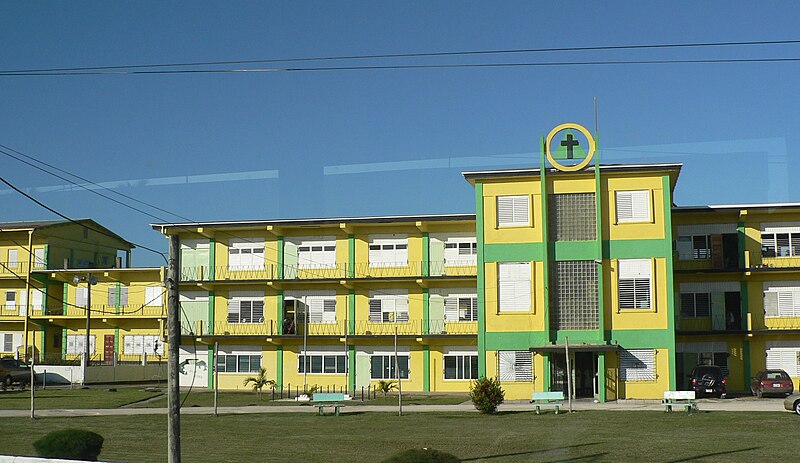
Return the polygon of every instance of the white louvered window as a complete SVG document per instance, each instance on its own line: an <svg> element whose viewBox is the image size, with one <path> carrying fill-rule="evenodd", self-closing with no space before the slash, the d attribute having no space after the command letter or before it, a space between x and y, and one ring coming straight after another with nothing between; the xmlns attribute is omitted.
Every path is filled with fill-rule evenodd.
<svg viewBox="0 0 800 463"><path fill-rule="evenodd" d="M66 342L67 340L66 353L68 354L79 355L84 353L84 349L86 336L84 335L67 335ZM96 346L95 340L96 336L90 334L90 354L96 352L95 348Z"/></svg>
<svg viewBox="0 0 800 463"><path fill-rule="evenodd" d="M706 318L710 317L711 309L710 294L706 292L699 292L697 293L681 293L681 316L687 318Z"/></svg>
<svg viewBox="0 0 800 463"><path fill-rule="evenodd" d="M445 250L445 266L466 266L475 265L477 261L477 241L476 237L450 237L444 242Z"/></svg>
<svg viewBox="0 0 800 463"><path fill-rule="evenodd" d="M653 307L651 295L652 289L651 279L652 271L652 263L650 259L619 259L619 266L618 295L620 309L649 309Z"/></svg>
<svg viewBox="0 0 800 463"><path fill-rule="evenodd" d="M369 239L369 253L368 258L370 267L404 267L408 266L408 239L407 235L380 236L372 235Z"/></svg>
<svg viewBox="0 0 800 463"><path fill-rule="evenodd" d="M685 236L679 236L676 243L679 259L684 260L711 259L710 238L708 235L687 235Z"/></svg>
<svg viewBox="0 0 800 463"><path fill-rule="evenodd" d="M128 287L124 286L116 287L118 286L112 286L108 288L108 306L112 307L117 306L128 306Z"/></svg>
<svg viewBox="0 0 800 463"><path fill-rule="evenodd" d="M39 269L43 269L45 266L45 248L34 248L34 268Z"/></svg>
<svg viewBox="0 0 800 463"><path fill-rule="evenodd" d="M498 351L499 373L499 380L513 382L529 382L533 380L532 365L532 355L530 351Z"/></svg>
<svg viewBox="0 0 800 463"><path fill-rule="evenodd" d="M306 237L299 240L297 247L299 268L334 268L336 265L336 241L334 236L324 236L322 237Z"/></svg>
<svg viewBox="0 0 800 463"><path fill-rule="evenodd" d="M800 317L800 286L789 286L782 282L780 283L764 283L764 309L766 318L795 317Z"/></svg>
<svg viewBox="0 0 800 463"><path fill-rule="evenodd" d="M17 271L18 259L18 250L14 249L9 249L8 252L7 266L13 271Z"/></svg>
<svg viewBox="0 0 800 463"><path fill-rule="evenodd" d="M498 227L530 226L530 218L529 195L516 195L514 196L497 196L497 223Z"/></svg>
<svg viewBox="0 0 800 463"><path fill-rule="evenodd" d="M633 191L616 191L616 217L617 223L646 222L651 222L650 190L637 190Z"/></svg>
<svg viewBox="0 0 800 463"><path fill-rule="evenodd" d="M263 270L265 266L265 247L263 242L259 242L255 238L251 240L245 239L233 239L229 241L228 256L228 269L234 271L259 270Z"/></svg>
<svg viewBox="0 0 800 463"><path fill-rule="evenodd" d="M228 302L227 323L263 323L264 319L264 297L263 293L255 292L246 292L231 292Z"/></svg>
<svg viewBox="0 0 800 463"><path fill-rule="evenodd" d="M129 355L140 355L144 354L153 355L164 355L164 344L158 335L125 335L123 338L123 353Z"/></svg>
<svg viewBox="0 0 800 463"><path fill-rule="evenodd" d="M22 333L14 333L7 332L3 333L0 333L0 341L2 341L2 346L0 346L0 352L9 353L15 353L22 344Z"/></svg>
<svg viewBox="0 0 800 463"><path fill-rule="evenodd" d="M620 363L620 380L625 381L656 381L655 356L655 349L631 349L629 350L621 350L619 359Z"/></svg>
<svg viewBox="0 0 800 463"><path fill-rule="evenodd" d="M88 295L88 289L85 287L77 287L76 292L75 305L79 307L86 307L87 303Z"/></svg>
<svg viewBox="0 0 800 463"><path fill-rule="evenodd" d="M498 308L499 312L522 312L531 311L531 283L532 279L530 262L507 262L505 263L498 263Z"/></svg>
<svg viewBox="0 0 800 463"><path fill-rule="evenodd" d="M763 257L795 257L800 256L800 232L786 232L784 233L762 233L761 237L762 241L762 253Z"/></svg>
<svg viewBox="0 0 800 463"><path fill-rule="evenodd" d="M766 351L766 369L781 369L787 372L790 377L800 377L800 344L796 343L792 346L787 343L768 343Z"/></svg>
<svg viewBox="0 0 800 463"><path fill-rule="evenodd" d="M369 321L372 323L404 323L409 321L408 302L408 293L394 290L390 291L388 290L384 292L371 292L369 302Z"/></svg>
<svg viewBox="0 0 800 463"><path fill-rule="evenodd" d="M163 306L162 298L163 300L164 289L160 286L146 286L145 289L145 306Z"/></svg>
<svg viewBox="0 0 800 463"><path fill-rule="evenodd" d="M452 294L445 298L445 321L450 322L472 322L478 320L477 295L458 295Z"/></svg>

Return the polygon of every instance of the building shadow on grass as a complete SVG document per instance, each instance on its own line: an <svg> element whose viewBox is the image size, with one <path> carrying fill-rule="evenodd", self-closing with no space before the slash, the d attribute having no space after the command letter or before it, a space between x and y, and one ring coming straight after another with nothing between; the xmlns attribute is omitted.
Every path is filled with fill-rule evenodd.
<svg viewBox="0 0 800 463"><path fill-rule="evenodd" d="M704 458L739 453L759 450L762 447L752 447L748 448L717 452L695 455L688 457L674 460L670 460L665 463L675 463L693 461Z"/></svg>
<svg viewBox="0 0 800 463"><path fill-rule="evenodd" d="M516 456L540 454L550 452L577 448L601 444L599 441L594 443L589 443L550 448L544 449L540 449L522 452L507 453L483 456L472 458L463 459L460 461L465 462L485 460L496 458L500 458ZM590 460L586 460L587 457L595 458L599 458L599 456L606 455L606 453L602 453L580 457L576 457L572 459L556 460L551 460L554 462L583 461L592 461Z"/></svg>

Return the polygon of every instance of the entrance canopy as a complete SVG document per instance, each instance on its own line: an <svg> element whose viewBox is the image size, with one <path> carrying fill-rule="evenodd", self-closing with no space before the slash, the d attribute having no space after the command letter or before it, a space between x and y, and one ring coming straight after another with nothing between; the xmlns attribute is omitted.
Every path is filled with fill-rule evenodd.
<svg viewBox="0 0 800 463"><path fill-rule="evenodd" d="M597 352L616 351L620 349L619 345L613 344L597 344L578 343L574 344L569 344L568 347L571 352ZM529 347L531 352L545 353L564 352L567 347L565 344L549 344L549 345Z"/></svg>

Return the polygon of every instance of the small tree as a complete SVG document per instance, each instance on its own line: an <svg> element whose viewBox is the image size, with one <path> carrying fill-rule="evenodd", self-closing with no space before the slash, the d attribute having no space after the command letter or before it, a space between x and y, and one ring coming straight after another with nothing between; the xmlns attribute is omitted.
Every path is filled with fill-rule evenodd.
<svg viewBox="0 0 800 463"><path fill-rule="evenodd" d="M471 386L470 397L476 409L483 413L489 414L494 413L499 405L503 403L504 399L504 393L498 380L494 378L490 378L482 377L475 381Z"/></svg>
<svg viewBox="0 0 800 463"><path fill-rule="evenodd" d="M384 399L386 399L388 392L397 389L397 385L394 381L390 381L380 380L377 385L377 390L383 393Z"/></svg>
<svg viewBox="0 0 800 463"><path fill-rule="evenodd" d="M257 375L249 377L244 379L243 384L245 387L252 383L252 387L253 391L258 393L259 400L262 400L262 388L266 386L274 387L276 382L267 378L267 373L265 368L261 367Z"/></svg>
<svg viewBox="0 0 800 463"><path fill-rule="evenodd" d="M78 460L97 461L104 439L98 434L87 430L71 429L67 429L51 432L34 442L33 445L39 455L46 458L71 459Z"/></svg>

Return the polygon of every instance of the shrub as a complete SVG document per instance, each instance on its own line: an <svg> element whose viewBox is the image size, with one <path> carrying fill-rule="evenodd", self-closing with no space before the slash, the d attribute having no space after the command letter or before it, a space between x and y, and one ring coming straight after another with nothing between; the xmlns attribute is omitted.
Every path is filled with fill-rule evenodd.
<svg viewBox="0 0 800 463"><path fill-rule="evenodd" d="M470 397L476 409L483 413L494 413L499 405L503 403L504 399L504 393L498 380L494 378L490 378L482 377L475 381L471 386Z"/></svg>
<svg viewBox="0 0 800 463"><path fill-rule="evenodd" d="M460 459L451 454L431 449L424 448L422 449L413 449L400 452L382 461L382 463L457 463L461 461Z"/></svg>
<svg viewBox="0 0 800 463"><path fill-rule="evenodd" d="M49 458L72 459L93 461L97 461L104 439L98 434L90 431L77 429L67 429L51 432L33 443L34 448L41 457Z"/></svg>

